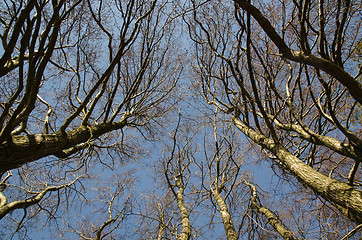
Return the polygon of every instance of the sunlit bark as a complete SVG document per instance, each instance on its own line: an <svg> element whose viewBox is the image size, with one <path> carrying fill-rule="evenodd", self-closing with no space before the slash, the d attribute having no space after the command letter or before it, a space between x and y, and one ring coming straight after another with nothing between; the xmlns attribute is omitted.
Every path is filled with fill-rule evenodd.
<svg viewBox="0 0 362 240"><path fill-rule="evenodd" d="M228 240L234 240L238 239L237 236L235 229L234 224L231 217L229 213L229 211L223 197L221 195L218 190L211 190L214 197L218 205L225 232L226 236Z"/></svg>
<svg viewBox="0 0 362 240"><path fill-rule="evenodd" d="M182 240L186 240L190 239L191 233L191 226L189 218L189 214L186 206L184 203L184 188L182 185L181 181L178 179L176 179L176 185L178 189L177 194L176 192L177 204L180 211L181 217L182 231L179 236L178 239Z"/></svg>
<svg viewBox="0 0 362 240"><path fill-rule="evenodd" d="M331 1L328 6L322 1L311 4L309 1L298 1L274 3L255 1L234 0L234 7L226 4L219 8L216 3L196 7L188 20L190 36L196 45L196 52L198 66L195 71L199 76L200 90L208 104L216 106L223 114L233 115L232 120L235 126L256 144L270 151L267 155L283 171L291 173L303 185L313 190L314 193L331 203L353 222L358 223L362 222L362 203L358 170L360 167L362 144L358 122L360 111L357 106L362 102L362 86L358 79L361 73L355 60L351 59L351 55L358 42L360 19L356 13L357 6L348 1L335 3ZM208 11L220 16L210 23L207 17ZM355 31L355 35L343 35L348 30ZM330 10L336 4L337 12ZM358 72L355 78L350 74ZM336 168L340 172L334 175Z"/></svg>
<svg viewBox="0 0 362 240"><path fill-rule="evenodd" d="M358 223L362 222L362 191L347 184L328 177L320 173L301 161L282 146L270 139L256 132L242 123L237 117L233 117L233 121L236 127L256 143L272 152L277 157L281 164L287 168L301 183L309 187L317 194L321 196L330 202L340 210L345 216Z"/></svg>
<svg viewBox="0 0 362 240"><path fill-rule="evenodd" d="M59 190L70 186L74 184L74 183L79 180L77 179L73 181L64 185L48 187L45 188L39 192L26 199L22 200L13 201L9 203L8 204L8 199L4 194L4 193L0 191L0 219L1 219L7 214L17 209L25 209L29 207L39 203L47 193L59 191Z"/></svg>
<svg viewBox="0 0 362 240"><path fill-rule="evenodd" d="M84 126L65 132L67 133L44 134L12 136L11 140L4 143L0 148L0 171L4 172L4 171L17 168L23 165L47 156L53 155L61 157L67 157L67 150L78 145L92 140L97 138L103 134L114 130L121 129L128 123L126 118L118 123L108 123L91 126ZM82 145L83 148L88 146Z"/></svg>
<svg viewBox="0 0 362 240"><path fill-rule="evenodd" d="M275 215L274 213L267 208L261 205L258 200L257 192L255 186L247 182L245 184L249 186L251 189L252 195L250 200L251 202L251 208L255 209L258 212L264 215L268 220L268 222L276 231L281 236L286 240L291 240L298 239L293 236L293 235L282 223Z"/></svg>

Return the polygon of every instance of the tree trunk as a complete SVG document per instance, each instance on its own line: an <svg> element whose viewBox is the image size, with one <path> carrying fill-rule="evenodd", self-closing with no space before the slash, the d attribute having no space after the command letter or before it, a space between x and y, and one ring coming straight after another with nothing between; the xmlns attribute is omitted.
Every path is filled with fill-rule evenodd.
<svg viewBox="0 0 362 240"><path fill-rule="evenodd" d="M255 186L247 182L245 183L251 188L252 192L251 203L251 207L254 209L258 212L262 214L268 219L268 223L276 230L276 232L286 240L296 240L299 238L295 238L292 234L282 223L275 215L274 213L267 208L258 203L257 192Z"/></svg>
<svg viewBox="0 0 362 240"><path fill-rule="evenodd" d="M44 134L25 135L13 136L8 140L1 144L0 149L0 172L5 172L5 171L17 168L23 165L37 160L43 157L53 155L60 156L64 153L62 151L76 146L79 144L95 139L104 134L111 131L123 128L127 122L126 117L122 121L115 123L105 123L92 126L81 126L72 130L70 130L64 133Z"/></svg>
<svg viewBox="0 0 362 240"><path fill-rule="evenodd" d="M219 211L221 215L222 220L227 238L227 240L237 240L237 236L232 219L230 215L226 204L223 197L221 195L219 191L215 190L211 190L214 197L219 207Z"/></svg>
<svg viewBox="0 0 362 240"><path fill-rule="evenodd" d="M191 228L188 211L187 208L184 203L183 196L184 188L180 182L181 181L176 181L177 187L178 187L177 196L177 204L181 214L181 217L182 231L179 237L177 238L180 240L187 240L190 238L191 234Z"/></svg>
<svg viewBox="0 0 362 240"><path fill-rule="evenodd" d="M293 175L304 185L312 189L315 193L331 203L336 207L347 217L351 220L357 223L362 223L362 191L354 188L347 184L325 176L303 162L292 154L285 148L279 144L276 143L272 140L256 132L251 128L243 124L237 117L233 117L233 121L237 128L256 143L272 152L286 168Z"/></svg>

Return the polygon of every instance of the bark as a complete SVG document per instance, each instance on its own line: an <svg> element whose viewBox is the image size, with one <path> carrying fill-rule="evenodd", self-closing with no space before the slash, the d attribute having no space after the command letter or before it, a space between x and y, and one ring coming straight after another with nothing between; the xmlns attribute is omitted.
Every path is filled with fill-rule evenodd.
<svg viewBox="0 0 362 240"><path fill-rule="evenodd" d="M354 188L346 183L341 182L330 178L320 173L304 163L285 148L279 144L261 134L258 133L251 128L243 124L238 118L234 116L233 121L236 127L256 143L262 147L267 149L276 156L284 167L300 181L303 185L307 186L315 192L315 193L331 203L336 207L347 217L351 220L357 223L362 223L362 191Z"/></svg>
<svg viewBox="0 0 362 240"><path fill-rule="evenodd" d="M164 215L162 215L159 220L159 224L157 234L157 240L161 240L164 239L163 234L164 236L164 232L167 227L167 223L165 223Z"/></svg>
<svg viewBox="0 0 362 240"><path fill-rule="evenodd" d="M127 119L123 118L120 122L112 123L104 123L92 126L81 126L63 133L59 132L52 134L43 134L25 135L13 136L8 140L1 144L0 149L0 172L5 172L5 171L17 168L23 165L37 160L43 157L53 155L63 157L69 148L73 148L77 145L91 141L108 132L123 128L127 123Z"/></svg>
<svg viewBox="0 0 362 240"><path fill-rule="evenodd" d="M271 24L255 6L251 5L249 1L245 0L234 0L242 9L250 14L258 23L271 40L276 45L280 52L284 57L288 59L299 63L303 63L314 67L323 71L329 74L339 81L343 85L346 87L355 100L362 104L362 84L360 83L345 71L340 66L333 62L328 59L323 58L315 56L309 53L308 54L302 51L298 51L290 49L279 35Z"/></svg>
<svg viewBox="0 0 362 240"><path fill-rule="evenodd" d="M283 124L278 121L275 118L274 122L277 126L284 130L297 132L300 136L302 138L307 141L315 144L324 146L342 155L349 157L358 161L360 161L362 157L358 155L360 154L359 153L351 144L342 142L332 137L320 135L315 133L305 126L301 126L296 124ZM308 131L304 130L307 129Z"/></svg>
<svg viewBox="0 0 362 240"><path fill-rule="evenodd" d="M22 58L24 60L28 59L30 57L27 55L25 56L18 56L14 57L9 60L7 60L4 66L0 71L0 77L1 77L7 74L16 68L20 65L20 59Z"/></svg>
<svg viewBox="0 0 362 240"><path fill-rule="evenodd" d="M190 239L191 233L191 225L190 223L188 211L186 206L185 206L183 198L184 188L182 185L180 180L176 180L176 184L178 188L177 195L176 193L177 203L178 207L181 213L181 217L182 231L179 237L177 238L180 240L186 240Z"/></svg>
<svg viewBox="0 0 362 240"><path fill-rule="evenodd" d="M237 239L237 235L234 226L234 224L230 215L226 204L223 197L222 196L219 191L215 190L212 190L212 193L219 207L219 211L221 215L222 220L227 238L229 240L235 240Z"/></svg>
<svg viewBox="0 0 362 240"><path fill-rule="evenodd" d="M356 227L345 236L342 238L340 239L343 240L347 240L349 239L362 228L362 224L361 224Z"/></svg>
<svg viewBox="0 0 362 240"><path fill-rule="evenodd" d="M258 212L262 214L267 218L269 223L276 231L281 236L286 240L295 240L299 238L295 238L292 234L281 222L274 214L274 213L267 208L263 206L258 203L257 192L255 186L249 183L245 183L252 189L251 206L254 209Z"/></svg>
<svg viewBox="0 0 362 240"><path fill-rule="evenodd" d="M162 224L162 227L160 223L159 229L157 233L157 240L161 240L163 239L162 235L163 237L163 233L165 228Z"/></svg>
<svg viewBox="0 0 362 240"><path fill-rule="evenodd" d="M34 205L40 202L46 193L51 192L57 191L61 189L71 185L72 183L71 184L54 187L49 187L43 190L36 195L27 199L23 200L16 201L9 203L6 201L8 200L6 196L1 192L0 193L0 219L1 219L7 214L17 209L24 209Z"/></svg>
<svg viewBox="0 0 362 240"><path fill-rule="evenodd" d="M18 40L19 36L23 29L22 27L27 18L28 17L35 6L36 0L30 0L21 12L13 28L12 34L8 43L4 51L3 55L0 59L0 77L4 76L5 75L10 71L13 69L12 66L12 61L11 56L14 51L16 44Z"/></svg>

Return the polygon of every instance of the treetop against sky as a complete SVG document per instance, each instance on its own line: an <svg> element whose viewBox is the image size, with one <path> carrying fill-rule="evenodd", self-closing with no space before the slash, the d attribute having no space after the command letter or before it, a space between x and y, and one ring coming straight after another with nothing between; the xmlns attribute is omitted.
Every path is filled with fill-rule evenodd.
<svg viewBox="0 0 362 240"><path fill-rule="evenodd" d="M131 0L127 1L59 0L4 0L0 5L0 200L1 238L14 239L35 238L38 232L59 239L213 239L217 236L224 239L349 239L361 237L362 211L361 168L362 151L361 15L361 3L349 1L316 1L306 0L284 1L212 0L162 1Z"/></svg>

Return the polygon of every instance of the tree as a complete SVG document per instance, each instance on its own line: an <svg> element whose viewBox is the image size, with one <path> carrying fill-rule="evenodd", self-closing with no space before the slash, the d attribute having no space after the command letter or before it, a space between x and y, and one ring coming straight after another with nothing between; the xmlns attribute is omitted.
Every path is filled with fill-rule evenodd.
<svg viewBox="0 0 362 240"><path fill-rule="evenodd" d="M163 41L168 26L159 26L162 22L155 22L153 18L156 1L150 3L134 1L117 5L117 11L113 13L114 21L118 18L122 25L117 29L108 30L107 22L112 21L104 15L110 7L88 1L77 1L70 5L64 1L40 4L33 0L27 3L21 2L12 6L8 5L10 16L3 16L3 43L4 53L1 59L3 82L9 85L9 89L3 89L3 112L1 116L1 171L13 169L46 156L53 155L64 158L89 146L94 140L107 133L131 125L146 125L153 117L161 114L163 110L160 104L174 86L173 73L177 73L177 66L167 62L169 43ZM63 100L52 88L55 97L46 101L40 96L50 94L48 84L59 84L59 90L69 92ZM103 40L109 40L104 55L95 52L96 43L101 46ZM37 118L43 116L43 120L37 120L45 124L42 132L34 134L30 132L39 132L38 127L31 118ZM53 65L58 74L54 76L54 72L47 73L47 65ZM53 106L60 103L65 104L57 111L53 110ZM108 57L108 63L97 62ZM10 82L14 77L18 79L18 83ZM83 28L84 21L92 21ZM83 18L72 18L75 13ZM44 105L48 108L44 116ZM16 10L12 15L10 7ZM166 68L170 74L166 76ZM84 37L78 37L84 33Z"/></svg>
<svg viewBox="0 0 362 240"><path fill-rule="evenodd" d="M238 234L229 210L230 205L236 203L229 203L228 201L232 192L238 187L239 183L240 172L242 161L240 154L234 144L232 130L231 132L227 125L224 130L218 130L216 119L214 115L213 124L213 145L211 153L207 154L208 150L205 149L205 161L200 161L198 164L200 168L201 172L205 172L209 179L204 175L202 180L204 189L208 192L213 205L220 215L224 228L227 239L238 239ZM216 109L215 114L216 116L217 111ZM202 168L206 165L205 169Z"/></svg>
<svg viewBox="0 0 362 240"><path fill-rule="evenodd" d="M358 6L349 1L341 2L327 2L295 1L291 2L269 3L234 0L234 6L228 3L219 7L217 2L195 8L187 21L191 37L196 46L197 62L196 70L199 76L201 90L207 102L218 107L223 112L231 115L234 125L250 139L267 151L268 155L283 169L316 194L329 202L351 221L361 224L362 202L358 169L362 158L361 151L360 126L353 124L351 120L357 116L356 106L361 103L361 85L357 79L360 73L353 77L353 67L355 63L351 56L360 36L359 28L361 19L357 16ZM346 32L355 31L352 35Z"/></svg>
<svg viewBox="0 0 362 240"><path fill-rule="evenodd" d="M132 190L134 183L134 177L128 173L123 176L112 176L111 181L106 183L98 184L100 187L92 190L97 193L93 193L98 197L93 199L90 203L88 203L90 211L83 215L82 217L78 218L76 223L65 223L67 230L60 231L59 236L65 239L73 238L76 236L82 239L88 240L91 239L97 240L109 238L116 238L125 237L114 230L124 227L126 221L132 214L135 203L134 195L132 195ZM99 219L91 216L96 216L100 213ZM90 188L88 191L92 191Z"/></svg>
<svg viewBox="0 0 362 240"><path fill-rule="evenodd" d="M362 208L361 171L362 147L361 111L362 95L360 54L361 32L360 4L351 1L307 0L280 1L244 0L190 0L186 1L146 0L4 0L0 5L0 239L37 239L39 232L56 239L101 239L116 238L139 239L275 239L346 239L361 236Z"/></svg>
<svg viewBox="0 0 362 240"><path fill-rule="evenodd" d="M1 24L2 55L0 61L1 90L0 143L0 173L12 171L13 178L4 177L3 182L7 189L1 189L1 217L16 209L23 209L36 204L51 192L70 187L81 178L91 179L97 169L88 170L97 161L107 167L112 168L122 166L122 161L133 158L140 154L136 144L131 145L132 139L138 136L150 137L149 133L155 134L161 118L173 105L174 89L177 83L181 68L178 55L173 52L174 47L171 41L173 25L169 16L162 15L162 11L168 11L169 6L168 2L146 1L115 1L106 3L102 1L6 1L1 3ZM6 196L11 194L16 201L8 202ZM15 168L20 170L14 175ZM11 184L12 179L17 185Z"/></svg>
<svg viewBox="0 0 362 240"><path fill-rule="evenodd" d="M190 141L186 139L186 143L181 147L177 142L177 133L179 130L181 118L181 114L179 112L179 119L176 128L172 137L173 139L173 145L171 151L170 156L167 160L163 160L163 167L165 176L168 186L172 193L177 203L178 210L179 209L182 227L181 233L177 237L177 239L184 240L190 239L191 235L191 225L189 215L189 211L185 203L184 193L190 179L191 172L189 168L191 161L190 152L192 151L189 145Z"/></svg>
<svg viewBox="0 0 362 240"><path fill-rule="evenodd" d="M268 222L276 231L284 239L290 240L294 239L298 239L293 236L294 234L289 231L278 218L271 210L261 205L259 202L257 191L255 186L249 182L245 181L245 184L249 186L251 189L251 198L250 200L251 204L251 208L259 213L263 214L268 220Z"/></svg>

